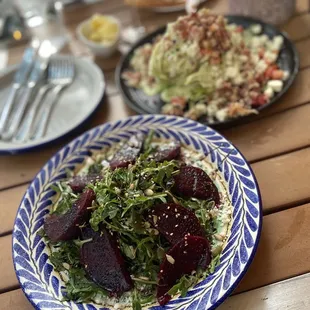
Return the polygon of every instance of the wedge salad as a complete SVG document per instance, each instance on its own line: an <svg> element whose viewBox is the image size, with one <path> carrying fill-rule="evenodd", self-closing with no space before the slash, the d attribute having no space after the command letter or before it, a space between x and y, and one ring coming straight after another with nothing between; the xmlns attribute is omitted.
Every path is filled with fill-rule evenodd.
<svg viewBox="0 0 310 310"><path fill-rule="evenodd" d="M50 261L65 283L64 295L65 299L80 302L94 302L103 306L118 309L141 309L157 303L164 305L172 298L179 295L184 296L190 288L213 272L220 260L220 255L230 234L232 207L224 182L214 166L208 161L204 155L176 141L157 139L151 131L147 136L139 133L133 136L127 141L93 154L74 172L68 172L68 178L51 186L57 194L49 215L46 218L42 232L50 248Z"/></svg>
<svg viewBox="0 0 310 310"><path fill-rule="evenodd" d="M153 43L148 43L136 49L130 62L131 69L123 73L122 77L129 86L141 89L150 97L159 93L165 104L162 108L162 113L183 116L196 120L205 120L210 124L252 114L258 114L257 108L266 104L283 88L284 82L289 76L289 72L282 70L277 63L278 57L284 41L281 35L271 38L262 33L262 26L257 23L246 29L239 25L229 23L224 16L213 14L205 8L198 12L178 18L175 22L168 24L164 34L156 38Z"/></svg>

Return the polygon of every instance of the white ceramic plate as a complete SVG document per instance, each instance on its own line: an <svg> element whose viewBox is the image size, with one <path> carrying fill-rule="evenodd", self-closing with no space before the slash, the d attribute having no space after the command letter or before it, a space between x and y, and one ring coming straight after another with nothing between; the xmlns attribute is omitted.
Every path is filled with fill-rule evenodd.
<svg viewBox="0 0 310 310"><path fill-rule="evenodd" d="M69 57L74 60L76 71L74 82L62 92L60 97L53 110L47 132L46 136L40 139L26 142L16 142L0 140L0 154L7 153L14 154L38 148L61 138L83 125L93 114L103 98L105 87L105 83L103 73L97 65L88 60L71 56L58 55L53 57ZM0 79L0 111L1 111L7 97L11 82L17 67L16 66L9 69Z"/></svg>

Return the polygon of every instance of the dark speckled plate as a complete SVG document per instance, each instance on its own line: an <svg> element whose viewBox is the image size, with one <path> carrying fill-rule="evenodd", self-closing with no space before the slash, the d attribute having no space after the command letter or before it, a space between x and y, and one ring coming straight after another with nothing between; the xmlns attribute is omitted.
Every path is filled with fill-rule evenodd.
<svg viewBox="0 0 310 310"><path fill-rule="evenodd" d="M165 31L166 27L162 27L138 41L122 59L116 71L116 82L125 101L132 109L141 114L159 114L164 103L161 99L159 95L153 96L146 95L142 90L133 88L128 86L121 77L122 73L130 68L129 63L135 49L146 43L152 42L157 35L161 34ZM277 93L268 104L260 107L256 110L260 111L267 108L271 105L276 103L280 104L279 100L287 91L294 81L299 69L299 57L296 48L292 41L288 38L286 34L280 31L274 26L253 18L241 16L227 16L229 22L238 24L246 28L254 24L259 24L262 26L263 32L270 37L281 35L284 39L284 43L277 62L281 69L288 71L290 74L289 79L284 82L284 86L281 92ZM210 124L206 121L201 121L201 123L218 128L224 128L247 122L255 118L255 115L248 116L216 123Z"/></svg>

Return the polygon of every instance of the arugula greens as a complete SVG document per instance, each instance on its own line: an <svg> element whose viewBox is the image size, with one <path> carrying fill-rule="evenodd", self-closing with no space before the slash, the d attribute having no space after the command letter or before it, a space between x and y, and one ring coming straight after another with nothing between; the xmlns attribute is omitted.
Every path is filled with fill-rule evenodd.
<svg viewBox="0 0 310 310"><path fill-rule="evenodd" d="M97 231L101 223L104 223L108 229L118 233L120 248L127 262L128 269L131 274L136 275L133 279L136 284L136 289L139 293L140 298L144 299L154 292L157 282L157 276L162 258L169 245L159 234L157 230L151 227L149 223L144 220L143 213L149 208L158 203L166 203L169 199L167 183L171 180L174 173L178 171L180 164L176 161L172 161L160 163L153 161L147 161L144 154L140 156L135 165L128 168L122 168L112 171L108 169L103 170L104 179L93 185L89 185L96 193L98 207L93 212L90 220L90 224L93 229ZM135 296L133 308L138 309L138 300Z"/></svg>
<svg viewBox="0 0 310 310"><path fill-rule="evenodd" d="M54 214L59 215L64 214L68 211L69 211L75 201L77 200L78 196L72 192L72 191L68 185L64 182L57 182L56 184L52 185L51 184L51 189L55 191L60 197L57 201L52 210L51 209L51 214Z"/></svg>
<svg viewBox="0 0 310 310"><path fill-rule="evenodd" d="M144 212L155 204L170 202L180 203L194 211L205 231L207 236L214 234L214 226L207 214L210 209L214 207L214 201L204 201L193 198L187 199L175 196L170 191L173 185L173 176L179 172L180 162L173 160L160 163L149 159L149 155L153 150L151 142L153 133L151 132L144 143L144 152L140 155L135 164L128 167L111 170L97 162L89 167L89 173L101 174L103 178L92 184L87 187L93 189L96 195L96 202L93 203L91 216L89 222L93 230L97 231L102 224L118 235L120 249L123 255L135 286L132 292L132 309L141 310L143 305L154 301L158 274L162 260L170 246L167 242L144 218ZM81 302L87 302L99 297L108 296L107 292L88 279L85 272L80 263L79 255L80 247L84 241L75 240L53 244L53 250L50 259L56 270L65 273L68 278L66 285L66 299ZM219 261L219 256L214 258L208 270L200 271L193 275L183 276L177 284L170 289L169 295L180 294L184 296L190 288L202 278L214 270ZM78 197L70 189L64 181L52 187L60 196L51 213L62 214L68 211Z"/></svg>

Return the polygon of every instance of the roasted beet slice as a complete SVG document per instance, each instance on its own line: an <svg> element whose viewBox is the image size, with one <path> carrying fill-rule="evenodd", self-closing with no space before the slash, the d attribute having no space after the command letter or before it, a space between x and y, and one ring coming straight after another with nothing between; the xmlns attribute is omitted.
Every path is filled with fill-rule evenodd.
<svg viewBox="0 0 310 310"><path fill-rule="evenodd" d="M216 187L206 172L199 168L191 166L182 166L180 169L180 173L173 178L175 183L172 190L178 195L188 197L193 197L201 199L212 199L217 205L220 200L218 191Z"/></svg>
<svg viewBox="0 0 310 310"><path fill-rule="evenodd" d="M87 185L91 183L94 183L99 180L102 179L102 176L97 174L89 174L91 175L76 176L71 179L68 184L70 184L69 185L73 191L73 192L78 193L82 192Z"/></svg>
<svg viewBox="0 0 310 310"><path fill-rule="evenodd" d="M159 146L154 154L150 155L158 162L162 162L166 160L168 161L171 160L178 158L180 154L181 147L180 142L176 141L173 141L168 144L164 144Z"/></svg>
<svg viewBox="0 0 310 310"><path fill-rule="evenodd" d="M44 229L48 237L51 241L56 242L62 240L70 240L79 236L80 230L78 226L83 224L88 218L90 214L90 209L92 202L95 198L95 194L93 190L87 189L73 205L71 209L67 213L63 215L53 215L46 217L44 225Z"/></svg>
<svg viewBox="0 0 310 310"><path fill-rule="evenodd" d="M167 293L177 282L183 275L190 274L199 267L206 269L211 261L211 257L210 246L208 240L202 237L196 236L186 236L168 251L160 267L160 271L158 275L159 282L157 290L157 299L161 306L165 304L172 298Z"/></svg>
<svg viewBox="0 0 310 310"><path fill-rule="evenodd" d="M127 143L123 145L122 149L121 149L115 154L113 158L110 162L110 167L113 169L124 167L126 167L130 164L134 164L136 160L141 151L143 144L144 140L144 136L142 133L138 133L130 138Z"/></svg>
<svg viewBox="0 0 310 310"><path fill-rule="evenodd" d="M157 204L148 211L146 216L148 221L172 244L176 244L187 235L204 236L203 230L195 214L190 210L184 207L174 203Z"/></svg>
<svg viewBox="0 0 310 310"><path fill-rule="evenodd" d="M114 295L120 296L123 292L130 290L133 286L131 278L126 268L125 263L118 246L115 236L106 229L102 227L97 233L90 228L84 228L82 231L82 239L84 240L92 238L92 241L83 244L81 251L81 262L83 265L89 278L100 286Z"/></svg>

